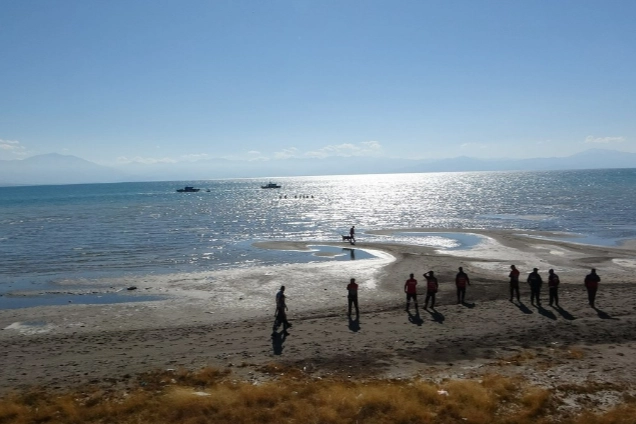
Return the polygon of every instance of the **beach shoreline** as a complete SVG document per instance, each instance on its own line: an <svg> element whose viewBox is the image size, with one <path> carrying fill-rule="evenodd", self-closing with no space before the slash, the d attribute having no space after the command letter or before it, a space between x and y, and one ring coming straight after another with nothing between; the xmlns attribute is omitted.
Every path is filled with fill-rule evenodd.
<svg viewBox="0 0 636 424"><path fill-rule="evenodd" d="M361 234L355 248L383 252L378 259L334 263L296 264L206 273L184 284L174 277L158 287L138 286L144 294L166 296L165 300L101 305L72 305L0 310L0 356L5 365L0 372L0 393L33 385L62 390L75 385L107 379L124 381L134 374L155 369L178 368L196 369L207 366L232 369L236 377L257 381L268 377L258 370L266 364L281 363L319 375L340 374L354 378L461 378L486 372L524 374L543 386L565 381L621 381L634 388L636 367L629 360L636 352L636 299L634 275L636 252L630 243L619 247L590 246L528 237L509 231L471 230L463 229L454 231L484 236L486 242L467 250L450 250L394 243L365 243ZM403 283L412 272L420 282L420 296L423 292L423 273L434 269L441 283L437 310L423 311L421 299L419 314L404 312ZM544 308L531 306L524 276L536 266L546 281L549 267L561 276L561 309L547 307L547 288L543 289ZM294 324L289 337L272 337L273 297L281 283L287 286L289 317ZM360 321L350 321L346 316L346 284L352 276L360 282ZM597 310L588 306L582 278L594 267L602 277ZM522 304L508 302L507 274L513 262L522 272ZM456 305L454 276L461 265L471 278L464 305ZM313 244L353 247L348 243L274 242L259 243L258 247L274 249L304 249ZM209 293L210 278L223 278L241 283L222 293ZM374 230L374 234L391 234L397 232L454 232L448 229L409 229ZM510 358L523 354L526 359L521 365ZM545 364L538 372L537 363Z"/></svg>

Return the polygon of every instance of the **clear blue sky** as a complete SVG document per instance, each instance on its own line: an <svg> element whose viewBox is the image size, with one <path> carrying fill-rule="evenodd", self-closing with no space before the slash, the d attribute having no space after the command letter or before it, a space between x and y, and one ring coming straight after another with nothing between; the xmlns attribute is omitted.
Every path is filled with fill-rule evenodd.
<svg viewBox="0 0 636 424"><path fill-rule="evenodd" d="M16 159L44 153L72 154L104 165L129 160L191 160L198 157L257 158L362 154L396 157L439 158L465 155L485 158L559 156L597 147L636 152L636 1L516 1L478 1L270 0L146 1L0 0L0 159Z"/></svg>

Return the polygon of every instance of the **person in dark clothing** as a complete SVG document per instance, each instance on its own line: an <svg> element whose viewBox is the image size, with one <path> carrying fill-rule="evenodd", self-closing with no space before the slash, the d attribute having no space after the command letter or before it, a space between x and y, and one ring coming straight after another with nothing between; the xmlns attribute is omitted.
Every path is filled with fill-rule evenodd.
<svg viewBox="0 0 636 424"><path fill-rule="evenodd" d="M540 296L540 291L542 283L542 279L538 272L538 268L534 268L532 273L528 275L527 281L530 287L531 293L531 304L534 304L536 298L536 305L541 307Z"/></svg>
<svg viewBox="0 0 636 424"><path fill-rule="evenodd" d="M351 238L351 241L355 242L355 226L352 226L350 229L349 234Z"/></svg>
<svg viewBox="0 0 636 424"><path fill-rule="evenodd" d="M427 273L423 274L427 281L427 291L425 301L424 309L427 309L429 300L431 301L431 308L434 309L435 305L435 296L438 290L438 281L434 274L433 270Z"/></svg>
<svg viewBox="0 0 636 424"><path fill-rule="evenodd" d="M510 300L512 303L514 294L516 293L516 297L518 302L520 302L519 285L519 278L520 272L516 269L515 265L511 265L511 271L509 275L510 281Z"/></svg>
<svg viewBox="0 0 636 424"><path fill-rule="evenodd" d="M350 278L350 282L347 286L348 294L348 316L351 316L352 310L352 306L355 306L356 314L356 319L360 318L359 317L358 294L358 285L355 281L355 278Z"/></svg>
<svg viewBox="0 0 636 424"><path fill-rule="evenodd" d="M584 284L587 290L588 294L588 300L591 307L595 308L595 299L599 284L601 280L597 274L595 269L591 269L591 272L585 277Z"/></svg>
<svg viewBox="0 0 636 424"><path fill-rule="evenodd" d="M286 330L292 327L292 324L288 322L286 312L288 309L286 305L285 286L281 286L280 290L276 295L276 317L274 325L274 331L275 333L279 325L283 324L283 334L286 336L290 334Z"/></svg>
<svg viewBox="0 0 636 424"><path fill-rule="evenodd" d="M406 294L406 310L408 311L410 308L410 302L412 298L415 306L416 312L418 307L417 296L417 281L414 277L414 274L410 274L409 280L406 280L404 287L404 291Z"/></svg>
<svg viewBox="0 0 636 424"><path fill-rule="evenodd" d="M457 304L463 304L465 299L466 287L468 285L470 285L470 281L468 275L464 272L462 267L459 267L459 271L456 276L457 300Z"/></svg>
<svg viewBox="0 0 636 424"><path fill-rule="evenodd" d="M549 304L551 307L554 303L558 308L559 306L558 291L558 287L560 283L559 276L555 273L553 269L550 269L548 277L549 299Z"/></svg>

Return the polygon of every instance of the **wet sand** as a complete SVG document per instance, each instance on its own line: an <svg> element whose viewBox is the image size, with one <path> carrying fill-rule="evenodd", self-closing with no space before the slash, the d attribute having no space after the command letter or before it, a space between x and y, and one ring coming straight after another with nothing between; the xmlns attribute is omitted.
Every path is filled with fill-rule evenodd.
<svg viewBox="0 0 636 424"><path fill-rule="evenodd" d="M31 385L62 389L73 385L110 379L124 383L135 374L150 370L182 367L195 369L207 366L232 368L236 377L258 381L270 377L261 371L263 365L277 363L297 367L316 375L335 374L360 378L380 376L396 378L419 377L435 380L450 377L468 377L489 372L524 375L537 383L553 387L565 382L576 384L593 381L625 384L633 389L636 382L636 367L632 359L636 351L636 248L632 242L619 247L598 247L532 238L505 231L455 230L485 236L487 241L469 250L441 250L423 246L365 242L362 233L355 247L383 253L379 259L280 266L213 272L185 282L174 276L151 288L139 283L143 295L165 295L166 300L105 305L70 305L0 310L0 393ZM546 281L548 268L554 268L561 278L560 309L548 307L547 286L542 290L543 308L531 306L525 276L536 266ZM281 282L287 286L289 318L293 323L289 336L272 336L273 297ZM434 269L441 283L436 310L423 310L423 273ZM412 272L420 282L420 313L405 311L403 284ZM346 285L351 277L358 279L361 315L359 321L350 321L346 315ZM593 266L602 278L595 309L588 307L583 278ZM521 304L509 302L507 273L512 262L522 271ZM471 278L464 305L456 304L454 276L461 265ZM262 248L303 250L311 243L270 242L258 244ZM211 293L210 281L236 280L236 289ZM402 231L454 232L447 229L401 229L374 232L387 235ZM349 243L334 242L330 245L349 248ZM536 236L551 237L555 234L532 233Z"/></svg>

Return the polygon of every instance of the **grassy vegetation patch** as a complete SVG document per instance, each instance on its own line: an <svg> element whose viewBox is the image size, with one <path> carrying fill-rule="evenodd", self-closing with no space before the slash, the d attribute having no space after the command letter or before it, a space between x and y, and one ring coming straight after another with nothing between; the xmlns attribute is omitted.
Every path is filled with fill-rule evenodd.
<svg viewBox="0 0 636 424"><path fill-rule="evenodd" d="M559 410L559 397L549 390L531 385L519 377L506 377L498 375L484 375L478 379L450 380L435 384L418 379L406 380L374 379L365 381L339 377L329 378L314 378L297 369L271 364L262 368L277 378L259 383L236 380L229 372L208 368L195 372L181 369L144 373L130 379L127 387L88 386L62 393L53 393L39 388L5 396L0 401L0 424L52 423L152 424L173 423L195 424L202 423L325 423L329 424L352 423L462 423L477 424L518 423L615 424L636 422L636 400L625 396L624 402L610 410L597 414L591 411L565 413ZM602 390L622 390L617 385L591 384L584 386L562 386L560 390L587 394Z"/></svg>

